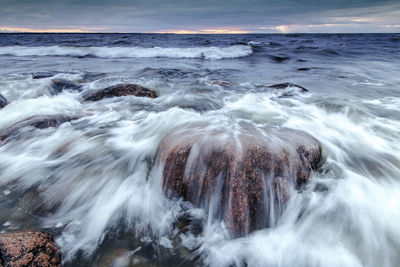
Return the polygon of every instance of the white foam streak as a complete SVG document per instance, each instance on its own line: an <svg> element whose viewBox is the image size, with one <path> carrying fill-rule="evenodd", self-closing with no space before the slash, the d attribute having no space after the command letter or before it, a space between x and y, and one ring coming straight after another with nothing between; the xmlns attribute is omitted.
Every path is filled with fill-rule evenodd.
<svg viewBox="0 0 400 267"><path fill-rule="evenodd" d="M34 99L16 99L0 111L0 130L33 115L85 113L80 120L43 130L32 129L32 137L0 145L0 185L14 184L10 196L20 188L27 189L40 185L42 202L57 208L42 221L45 227L61 229L62 233L57 239L66 260L72 260L81 249L88 255L98 248L106 234L117 228L145 235L145 239L169 248L176 244L169 239L174 233L173 222L181 210L180 202L166 199L162 191L162 166L154 165L154 159L161 139L170 131L188 123L208 123L211 128L199 130L209 131L213 126L226 127L233 131L240 122L300 129L313 134L322 144L326 162L303 191L292 196L287 208L275 227L255 232L249 236L233 240L228 235L221 221L205 217L202 235L182 234L182 244L190 249L201 247L196 251L207 266L245 265L252 266L333 266L396 267L400 261L400 154L400 120L380 117L368 109L368 105L392 111L400 99L392 98L369 101L349 101L345 99L328 100L311 96L296 95L289 98L283 98L275 92L263 93L233 94L225 98L222 109L200 112L170 106L173 95L150 99L129 97L82 104L73 95L66 93L51 97L45 96ZM194 95L182 95L182 101L189 101ZM214 212L203 210L205 214Z"/></svg>
<svg viewBox="0 0 400 267"><path fill-rule="evenodd" d="M233 45L235 46L221 47L191 47L187 48L169 47L154 47L150 48L138 47L86 47L64 46L35 46L31 47L21 46L10 46L0 47L0 55L27 56L62 56L79 57L90 56L102 58L154 58L158 57L175 58L201 58L209 60L214 60L230 58L235 58L248 56L253 53L251 46L245 45Z"/></svg>
<svg viewBox="0 0 400 267"><path fill-rule="evenodd" d="M79 109L81 105L78 100L67 94L63 94L55 97L45 96L33 99L25 99L13 102L12 102L2 109L2 114L0 117L0 130L6 129L8 127L22 120L27 119L36 115L56 115L63 114L72 116L79 114Z"/></svg>
<svg viewBox="0 0 400 267"><path fill-rule="evenodd" d="M249 94L239 99L227 99L224 112L238 114L243 118L271 124L278 121L288 127L301 129L310 132L322 143L327 160L325 165L330 171L321 178L314 176L308 190L291 198L289 205L281 218L276 228L259 231L246 238L231 240L225 238L221 229L209 231L204 236L202 249L207 252L206 263L211 266L242 266L244 262L249 266L363 266L396 266L399 261L400 233L400 202L397 196L400 192L400 163L399 152L400 124L395 120L390 120L369 114L362 113L362 119L347 110L328 111L314 104L306 104L300 99L280 99L269 93L264 94ZM311 190L317 183L326 187L326 191ZM390 99L391 104L399 99ZM393 108L388 104L387 109Z"/></svg>

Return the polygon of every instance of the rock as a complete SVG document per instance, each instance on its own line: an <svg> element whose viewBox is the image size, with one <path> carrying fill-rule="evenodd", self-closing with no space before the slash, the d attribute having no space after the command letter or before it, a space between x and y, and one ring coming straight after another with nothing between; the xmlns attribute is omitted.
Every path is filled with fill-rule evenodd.
<svg viewBox="0 0 400 267"><path fill-rule="evenodd" d="M321 146L317 140L305 132L283 128L277 129L257 129L252 126L233 127L230 131L223 128L216 128L209 130L204 126L192 125L176 131L164 137L160 144L157 156L157 162L162 166L163 190L168 198L179 198L191 202L194 206L216 211L214 215L219 219L223 219L233 236L243 236L254 230L265 228L274 225L283 211L292 191L299 188L308 181L310 175L317 165L321 158Z"/></svg>
<svg viewBox="0 0 400 267"><path fill-rule="evenodd" d="M302 67L297 69L299 71L306 71L310 70L310 68Z"/></svg>
<svg viewBox="0 0 400 267"><path fill-rule="evenodd" d="M185 210L184 212L183 212L177 216L177 219L174 224L174 227L179 230L180 233L185 233L190 232L192 235L196 236L200 235L203 231L203 218L201 218L194 216Z"/></svg>
<svg viewBox="0 0 400 267"><path fill-rule="evenodd" d="M36 188L32 188L27 191L19 200L15 207L13 212L9 218L9 221L14 228L15 226L19 227L23 226L25 230L31 228L35 229L38 225L37 224L38 217L42 216L46 211L46 203L40 193Z"/></svg>
<svg viewBox="0 0 400 267"><path fill-rule="evenodd" d="M126 267L130 266L139 267L151 267L155 266L150 260L142 256L134 254L134 251L131 251L125 248L118 248L114 250L101 256L99 262L95 266L102 267Z"/></svg>
<svg viewBox="0 0 400 267"><path fill-rule="evenodd" d="M303 87L296 84L291 83L287 82L286 83L276 84L269 86L268 87L268 88L279 89L285 89L289 87L296 87L302 90L302 92L308 92L309 90Z"/></svg>
<svg viewBox="0 0 400 267"><path fill-rule="evenodd" d="M64 90L76 91L80 91L82 86L82 85L76 83L72 81L65 79L60 79L53 79L49 87L50 92L52 95L56 95L60 93Z"/></svg>
<svg viewBox="0 0 400 267"><path fill-rule="evenodd" d="M31 266L46 267L61 266L61 253L55 244L52 235L36 231L23 231L21 232L13 232L0 234L0 266L8 267Z"/></svg>
<svg viewBox="0 0 400 267"><path fill-rule="evenodd" d="M1 94L0 95L0 109L6 106L8 103L7 99Z"/></svg>
<svg viewBox="0 0 400 267"><path fill-rule="evenodd" d="M275 62L280 63L286 61L290 59L289 57L281 56L271 56L271 57Z"/></svg>
<svg viewBox="0 0 400 267"><path fill-rule="evenodd" d="M218 85L223 87L227 87L233 85L231 82L220 80L216 80L211 82L213 83L211 84Z"/></svg>
<svg viewBox="0 0 400 267"><path fill-rule="evenodd" d="M3 141L12 137L16 137L16 136L20 130L26 127L33 127L41 129L52 127L57 127L66 122L78 119L79 118L75 116L53 115L39 115L24 120L13 125L7 129L0 133L0 141Z"/></svg>
<svg viewBox="0 0 400 267"><path fill-rule="evenodd" d="M59 73L60 72L52 71L46 71L44 72L38 72L32 73L32 79L39 79L52 77Z"/></svg>
<svg viewBox="0 0 400 267"><path fill-rule="evenodd" d="M131 95L135 96L144 97L156 98L158 94L154 91L146 88L139 85L133 84L118 84L98 91L84 96L84 101L98 101L105 98L125 96Z"/></svg>

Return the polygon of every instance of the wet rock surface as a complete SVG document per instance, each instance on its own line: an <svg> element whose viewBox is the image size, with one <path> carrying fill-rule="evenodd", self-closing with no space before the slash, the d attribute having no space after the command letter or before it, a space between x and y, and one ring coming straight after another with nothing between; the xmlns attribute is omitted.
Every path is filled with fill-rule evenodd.
<svg viewBox="0 0 400 267"><path fill-rule="evenodd" d="M49 211L50 208L47 207L45 199L41 196L39 191L35 188L33 188L24 193L19 199L18 197L18 202L14 208L12 213L8 219L12 228L17 227L16 229L36 229L41 226L38 223L38 218L43 217L44 214Z"/></svg>
<svg viewBox="0 0 400 267"><path fill-rule="evenodd" d="M4 233L0 234L0 266L9 267L32 266L44 267L61 266L61 255L51 235L37 231L24 231L18 232Z"/></svg>
<svg viewBox="0 0 400 267"><path fill-rule="evenodd" d="M82 86L82 85L76 83L72 81L65 79L60 79L54 79L52 80L50 85L49 86L50 93L53 95L56 95L60 93L65 90L74 91L80 91Z"/></svg>
<svg viewBox="0 0 400 267"><path fill-rule="evenodd" d="M306 67L302 67L297 69L299 71L307 71L311 69Z"/></svg>
<svg viewBox="0 0 400 267"><path fill-rule="evenodd" d="M1 94L0 95L0 109L6 106L8 103L7 99Z"/></svg>
<svg viewBox="0 0 400 267"><path fill-rule="evenodd" d="M309 90L304 87L301 86L293 83L285 82L287 83L276 84L268 86L268 88L277 89L285 89L289 87L296 87L300 89L304 92L308 92Z"/></svg>
<svg viewBox="0 0 400 267"><path fill-rule="evenodd" d="M247 234L254 230L265 228L274 225L283 211L292 191L299 188L308 181L311 173L316 167L321 158L321 148L319 142L307 133L284 128L268 129L258 129L251 127L243 127L238 131L227 131L223 129L206 130L199 126L192 126L183 128L166 136L161 142L158 153L158 159L163 167L163 189L168 198L181 198L207 210L214 210L214 216L223 220L232 234L237 237Z"/></svg>
<svg viewBox="0 0 400 267"><path fill-rule="evenodd" d="M158 94L154 91L139 85L135 84L118 84L113 86L105 88L93 93L88 94L83 97L85 102L86 101L98 101L107 98L124 96L128 96L130 95L142 97L156 98Z"/></svg>
<svg viewBox="0 0 400 267"><path fill-rule="evenodd" d="M22 121L15 124L0 133L0 142L10 138L17 138L19 131L26 127L32 127L40 129L45 129L51 127L57 127L66 122L78 119L79 118L75 116L55 115L42 115L38 116L35 116Z"/></svg>
<svg viewBox="0 0 400 267"><path fill-rule="evenodd" d="M42 72L38 72L32 73L32 79L40 79L52 77L58 74L60 72L54 71L44 71Z"/></svg>

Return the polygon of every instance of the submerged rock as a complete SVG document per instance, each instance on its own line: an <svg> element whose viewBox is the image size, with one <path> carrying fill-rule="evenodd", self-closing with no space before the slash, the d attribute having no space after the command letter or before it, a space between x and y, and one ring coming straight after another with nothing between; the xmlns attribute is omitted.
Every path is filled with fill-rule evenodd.
<svg viewBox="0 0 400 267"><path fill-rule="evenodd" d="M271 56L271 57L275 62L280 63L288 60L291 58L284 56Z"/></svg>
<svg viewBox="0 0 400 267"><path fill-rule="evenodd" d="M12 137L16 137L16 136L20 130L26 127L33 127L37 128L42 129L53 127L57 127L66 122L78 119L79 118L74 116L54 115L39 115L24 120L13 125L4 131L0 132L0 141L3 141Z"/></svg>
<svg viewBox="0 0 400 267"><path fill-rule="evenodd" d="M30 188L21 198L20 197L17 203L13 212L9 218L10 225L15 229L14 227L23 227L26 229L34 229L38 227L38 223L37 221L39 217L49 210L46 204L48 204L41 195L38 189L34 188Z"/></svg>
<svg viewBox="0 0 400 267"><path fill-rule="evenodd" d="M81 79L75 81L79 83L92 82L101 78L107 77L105 73L91 72L86 72L82 75Z"/></svg>
<svg viewBox="0 0 400 267"><path fill-rule="evenodd" d="M8 103L7 99L1 94L0 95L0 109L6 106Z"/></svg>
<svg viewBox="0 0 400 267"><path fill-rule="evenodd" d="M65 79L60 79L53 79L49 87L50 92L52 95L56 95L60 93L64 90L76 91L80 91L82 86L82 85L76 83L72 81Z"/></svg>
<svg viewBox="0 0 400 267"><path fill-rule="evenodd" d="M59 73L60 72L54 71L45 71L43 72L38 72L32 73L32 79L40 79L52 77Z"/></svg>
<svg viewBox="0 0 400 267"><path fill-rule="evenodd" d="M157 93L155 91L136 84L120 84L105 88L93 93L84 96L84 100L87 101L97 101L101 100L105 98L125 96L131 95L135 96L144 97L156 98L157 97Z"/></svg>
<svg viewBox="0 0 400 267"><path fill-rule="evenodd" d="M0 234L0 266L8 267L27 266L39 266L44 267L61 266L61 254L54 241L52 235L36 231L22 231L20 232L4 233Z"/></svg>
<svg viewBox="0 0 400 267"><path fill-rule="evenodd" d="M289 87L296 87L300 89L304 92L308 92L309 90L299 85L293 83L287 82L286 83L276 84L268 86L268 88L277 89L285 89Z"/></svg>
<svg viewBox="0 0 400 267"><path fill-rule="evenodd" d="M158 153L158 161L163 167L162 172L164 193L170 198L182 198L195 206L214 211L211 215L223 220L232 234L236 236L241 236L249 233L254 230L265 228L274 225L283 211L292 190L298 189L308 180L311 173L316 167L321 158L321 147L317 140L305 132L283 128L279 129L257 129L252 126L241 127L231 131L221 128L208 129L200 126L194 126L181 129L166 136L161 142Z"/></svg>
<svg viewBox="0 0 400 267"><path fill-rule="evenodd" d="M106 254L105 254L100 257L99 261L96 265L96 266L101 267L106 267L115 266L122 267L126 266L145 267L151 267L155 266L150 260L146 258L139 255L137 255L133 252L132 251L125 248L118 248Z"/></svg>
<svg viewBox="0 0 400 267"><path fill-rule="evenodd" d="M302 67L297 69L299 71L307 71L311 69L306 67Z"/></svg>

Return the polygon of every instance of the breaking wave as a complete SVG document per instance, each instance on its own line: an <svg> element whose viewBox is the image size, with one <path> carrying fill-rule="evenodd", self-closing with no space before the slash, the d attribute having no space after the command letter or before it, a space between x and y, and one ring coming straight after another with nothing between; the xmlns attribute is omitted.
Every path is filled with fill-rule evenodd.
<svg viewBox="0 0 400 267"><path fill-rule="evenodd" d="M150 48L138 47L99 47L93 46L87 47L65 46L36 46L32 47L26 46L10 46L0 47L0 55L27 56L56 56L79 57L84 57L89 56L103 58L152 58L156 57L175 58L201 58L209 60L216 60L228 58L236 58L248 56L253 53L251 46L247 45L232 45L234 46L222 47L190 47L186 48L170 47L154 47Z"/></svg>

